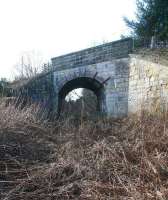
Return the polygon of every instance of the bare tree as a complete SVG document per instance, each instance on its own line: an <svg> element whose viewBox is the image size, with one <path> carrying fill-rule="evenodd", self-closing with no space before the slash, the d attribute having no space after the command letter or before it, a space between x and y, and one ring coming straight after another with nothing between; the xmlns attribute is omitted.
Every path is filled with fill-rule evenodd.
<svg viewBox="0 0 168 200"><path fill-rule="evenodd" d="M43 59L41 55L37 52L33 51L28 51L30 52L24 52L20 58L18 63L15 66L15 80L30 79L30 78L35 76L42 71L43 65Z"/></svg>

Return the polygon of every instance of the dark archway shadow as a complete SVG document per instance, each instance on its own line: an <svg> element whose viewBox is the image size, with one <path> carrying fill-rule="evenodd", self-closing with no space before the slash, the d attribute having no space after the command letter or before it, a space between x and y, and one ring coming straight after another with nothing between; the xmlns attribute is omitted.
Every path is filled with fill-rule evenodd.
<svg viewBox="0 0 168 200"><path fill-rule="evenodd" d="M105 113L106 108L105 93L104 85L97 80L93 78L87 77L80 77L71 80L65 83L61 89L59 90L58 101L58 118L59 118L62 111L62 108L63 102L68 93L75 89L82 88L84 88L90 90L96 95L97 99L97 110L101 113Z"/></svg>

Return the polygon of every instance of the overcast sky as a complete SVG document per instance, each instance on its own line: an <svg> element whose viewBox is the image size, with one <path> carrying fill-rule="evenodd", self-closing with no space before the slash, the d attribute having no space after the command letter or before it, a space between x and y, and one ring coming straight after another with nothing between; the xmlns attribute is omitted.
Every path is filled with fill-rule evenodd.
<svg viewBox="0 0 168 200"><path fill-rule="evenodd" d="M14 70L13 71L14 66L19 60L24 51L34 51L40 55L46 61L53 57L86 48L100 43L104 40L109 42L115 40L120 39L120 35L127 33L127 28L123 21L123 16L126 16L130 18L134 18L135 8L135 0L0 0L0 73L0 77L12 78Z"/></svg>

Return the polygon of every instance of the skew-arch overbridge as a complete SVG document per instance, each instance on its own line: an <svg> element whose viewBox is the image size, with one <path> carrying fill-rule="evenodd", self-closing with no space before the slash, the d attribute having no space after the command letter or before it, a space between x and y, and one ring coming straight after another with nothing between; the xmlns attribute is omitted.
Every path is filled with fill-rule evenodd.
<svg viewBox="0 0 168 200"><path fill-rule="evenodd" d="M72 53L58 57L52 58L52 67L51 71L39 75L28 82L20 91L21 94L27 97L32 99L34 101L41 102L42 106L49 109L53 114L60 115L62 102L65 97L68 93L74 89L79 88L84 88L89 89L93 91L97 97L99 106L98 107L101 112L113 117L119 117L127 115L128 111L128 104L129 72L129 55L132 51L132 39L129 38L101 45L80 51Z"/></svg>

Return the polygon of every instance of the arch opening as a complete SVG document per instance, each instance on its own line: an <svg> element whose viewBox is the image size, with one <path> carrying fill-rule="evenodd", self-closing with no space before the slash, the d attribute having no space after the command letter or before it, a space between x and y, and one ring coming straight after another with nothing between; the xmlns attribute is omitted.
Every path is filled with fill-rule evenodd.
<svg viewBox="0 0 168 200"><path fill-rule="evenodd" d="M105 112L105 99L104 88L103 84L96 80L97 79L86 77L80 77L71 80L64 84L62 88L59 90L58 101L58 116L62 116L66 111L67 105L72 103L74 111L72 109L71 112L77 116L81 114L79 111L83 112L90 111L90 114L101 114ZM70 94L76 96L75 95L77 96L76 101L70 102L68 102L67 97L68 94ZM77 89L81 88L81 94L80 94L75 90Z"/></svg>

